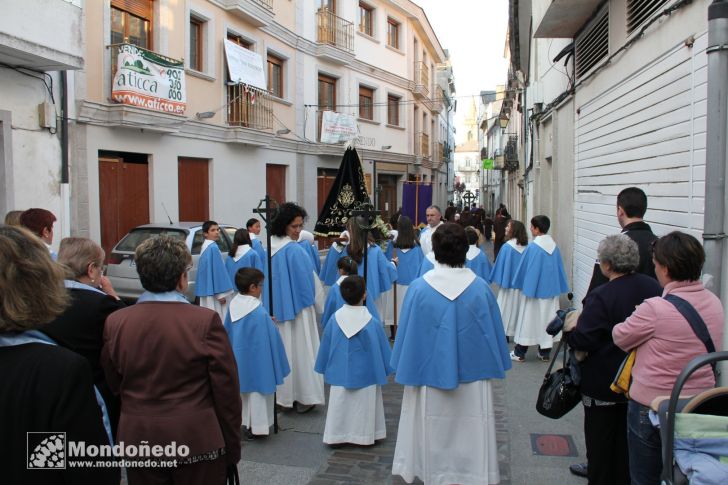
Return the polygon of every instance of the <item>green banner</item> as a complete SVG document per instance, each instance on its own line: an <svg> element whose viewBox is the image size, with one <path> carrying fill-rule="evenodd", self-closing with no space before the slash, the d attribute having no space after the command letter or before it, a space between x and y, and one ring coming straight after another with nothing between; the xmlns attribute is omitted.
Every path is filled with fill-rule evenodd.
<svg viewBox="0 0 728 485"><path fill-rule="evenodd" d="M492 159L482 159L482 169L487 170L493 170L494 168L494 160Z"/></svg>

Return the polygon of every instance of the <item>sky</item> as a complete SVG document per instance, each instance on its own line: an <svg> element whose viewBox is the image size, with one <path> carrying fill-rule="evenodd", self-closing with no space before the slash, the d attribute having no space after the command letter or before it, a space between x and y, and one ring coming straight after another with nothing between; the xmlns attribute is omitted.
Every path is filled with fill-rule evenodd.
<svg viewBox="0 0 728 485"><path fill-rule="evenodd" d="M460 141L460 137L465 131L461 129L463 117L470 107L470 96L479 94L481 90L494 90L497 84L505 84L507 75L507 64L503 57L508 18L508 0L412 0L423 8L443 48L449 51L453 68L458 106L455 121L457 129L456 140Z"/></svg>

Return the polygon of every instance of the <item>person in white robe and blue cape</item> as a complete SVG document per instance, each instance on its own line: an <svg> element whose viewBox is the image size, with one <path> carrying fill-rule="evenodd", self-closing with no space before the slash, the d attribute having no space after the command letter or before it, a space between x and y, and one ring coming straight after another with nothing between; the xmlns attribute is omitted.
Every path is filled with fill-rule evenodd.
<svg viewBox="0 0 728 485"><path fill-rule="evenodd" d="M363 303L366 294L364 279L356 274L345 278L340 285L340 290L346 304L332 315L324 331L315 367L316 371L324 375L324 379L330 386L330 391L323 440L326 444L349 443L367 446L386 437L386 427L381 386L387 383L387 376L394 372L390 365L391 351L380 321L372 315Z"/></svg>
<svg viewBox="0 0 728 485"><path fill-rule="evenodd" d="M278 330L260 299L264 284L264 273L258 269L250 267L242 267L235 273L235 281L239 294L232 298L227 316L224 323L236 361L242 402L242 421L245 437L250 439L257 435L268 435L274 420L273 396L277 386L283 383L290 370L284 346Z"/></svg>
<svg viewBox="0 0 728 485"><path fill-rule="evenodd" d="M314 239L314 235L310 232L302 229L298 242L304 249L310 257L315 270L317 275L321 268L321 263L319 253Z"/></svg>
<svg viewBox="0 0 728 485"><path fill-rule="evenodd" d="M266 250L263 246L261 241L259 237L261 230L261 225L259 220L255 218L250 218L246 223L246 230L248 231L251 241L251 247L258 255L260 259L267 268L267 254Z"/></svg>
<svg viewBox="0 0 728 485"><path fill-rule="evenodd" d="M482 278L487 282L490 282L490 275L492 267L486 255L478 246L480 235L474 227L469 226L465 228L466 234L468 240L469 248L466 254L466 267L470 268L476 275Z"/></svg>
<svg viewBox="0 0 728 485"><path fill-rule="evenodd" d="M245 229L238 229L235 233L233 239L233 243L228 254L225 264L232 285L235 289L235 275L240 268L255 268L263 272L264 278L267 273L267 260L262 260L257 252L252 248L253 242L251 238L252 234ZM264 286L261 299L265 307L268 308L268 287Z"/></svg>
<svg viewBox="0 0 728 485"><path fill-rule="evenodd" d="M397 286L396 295L396 320L398 323L401 316L402 306L409 286L419 275L419 271L424 257L422 250L416 237L414 227L410 218L406 216L400 216L398 220L398 233L397 238L392 245L392 252L390 259L397 259L397 278L396 282ZM395 335L395 329L394 325L395 317L394 308L392 308L392 319L391 323L387 320L386 324L391 324L390 330L393 339Z"/></svg>
<svg viewBox="0 0 728 485"><path fill-rule="evenodd" d="M560 251L552 237L547 234L550 227L550 220L545 214L532 217L530 230L534 238L531 244L528 244L513 278L513 286L520 289L525 298L519 309L514 336L515 347L511 354L511 359L518 362L524 362L528 346L539 345L538 358L543 361L549 361L553 341L560 339L560 334L554 337L546 333L547 324L554 318L559 306L559 296L569 291Z"/></svg>
<svg viewBox="0 0 728 485"><path fill-rule="evenodd" d="M279 207L271 225L271 248L272 260L273 314L286 350L291 370L290 374L277 389L277 403L286 408L296 407L299 412L309 411L315 404L324 404L324 393L323 378L313 370L319 347L319 336L317 327L315 306L317 301L317 296L322 299L322 288L308 253L297 243L307 214L303 208L291 202L286 202Z"/></svg>
<svg viewBox="0 0 728 485"><path fill-rule="evenodd" d="M343 307L346 303L341 293L340 286L341 282L348 276L354 275L358 275L358 265L350 256L343 256L337 263L339 274L339 278L331 287L326 297L323 312L321 316L321 325L324 330L327 324L331 320L331 316L338 310ZM373 300L369 297L366 301L366 306L372 315L376 317L378 313Z"/></svg>
<svg viewBox="0 0 728 485"><path fill-rule="evenodd" d="M513 337L515 332L519 309L525 299L520 289L514 286L513 278L528 243L528 238L525 227L522 222L512 219L507 223L505 235L506 243L502 245L491 272L490 281L498 286L497 300L507 337Z"/></svg>
<svg viewBox="0 0 728 485"><path fill-rule="evenodd" d="M418 476L425 484L435 485L456 483L473 485L498 483L500 479L496 441L491 379L502 379L511 366L501 320L495 297L486 282L464 266L468 247L464 229L456 223L447 223L432 234L432 246L438 263L435 268L410 284L404 303L391 361L396 373L395 381L405 386L392 472L410 483Z"/></svg>
<svg viewBox="0 0 728 485"><path fill-rule="evenodd" d="M226 318L228 298L233 294L233 286L228 275L222 255L217 244L220 237L220 227L216 221L205 221L202 226L202 231L205 238L201 247L195 282L195 294L199 299L199 305L217 312L221 319Z"/></svg>

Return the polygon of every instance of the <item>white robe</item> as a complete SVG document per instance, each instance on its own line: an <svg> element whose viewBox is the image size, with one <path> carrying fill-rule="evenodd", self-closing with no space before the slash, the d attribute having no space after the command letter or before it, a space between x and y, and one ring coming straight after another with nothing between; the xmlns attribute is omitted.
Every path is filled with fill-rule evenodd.
<svg viewBox="0 0 728 485"><path fill-rule="evenodd" d="M499 288L497 294L497 302L500 310L506 336L513 337L516 330L520 309L525 301L525 297L519 289L509 288Z"/></svg>
<svg viewBox="0 0 728 485"><path fill-rule="evenodd" d="M555 337L552 337L546 333L546 328L549 322L556 316L556 312L559 308L559 297L541 299L522 296L522 300L519 308L516 326L513 333L514 341L517 345L528 346L537 345L543 349L551 348L554 341L560 340L560 334Z"/></svg>
<svg viewBox="0 0 728 485"><path fill-rule="evenodd" d="M213 296L203 296L199 297L199 306L210 309L218 313L218 314L223 322L226 317L230 300L234 294L233 290L226 292L217 294ZM214 241L205 239L203 242L200 253L201 254L211 245L215 243ZM225 298L225 303L222 303L218 300Z"/></svg>
<svg viewBox="0 0 728 485"><path fill-rule="evenodd" d="M242 425L248 427L254 435L269 435L269 428L274 424L273 394L263 394L256 392L241 393L242 407Z"/></svg>
<svg viewBox="0 0 728 485"><path fill-rule="evenodd" d="M409 484L418 476L426 485L444 485L457 484L480 485L500 483L492 392L490 381L486 379L460 385L454 390L443 390L426 386L405 386L392 470L393 475L400 475Z"/></svg>
<svg viewBox="0 0 728 485"><path fill-rule="evenodd" d="M350 443L361 445L371 445L377 440L386 438L386 427L381 386L373 385L359 389L347 389L342 386L330 386L329 401L323 438L325 444Z"/></svg>

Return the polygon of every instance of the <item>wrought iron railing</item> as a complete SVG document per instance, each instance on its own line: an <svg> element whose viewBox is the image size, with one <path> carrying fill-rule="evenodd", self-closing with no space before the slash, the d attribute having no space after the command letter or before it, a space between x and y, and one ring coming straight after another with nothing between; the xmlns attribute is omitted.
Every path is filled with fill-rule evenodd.
<svg viewBox="0 0 728 485"><path fill-rule="evenodd" d="M227 86L227 124L231 126L247 127L261 130L272 129L273 125L273 114L272 103L270 94L266 91L243 84L233 84Z"/></svg>
<svg viewBox="0 0 728 485"><path fill-rule="evenodd" d="M354 24L336 15L326 8L320 8L317 12L317 42L334 46L352 53L354 49L353 43L354 33Z"/></svg>
<svg viewBox="0 0 728 485"><path fill-rule="evenodd" d="M265 8L271 10L273 9L273 1L271 0L253 0L254 3L256 3Z"/></svg>

